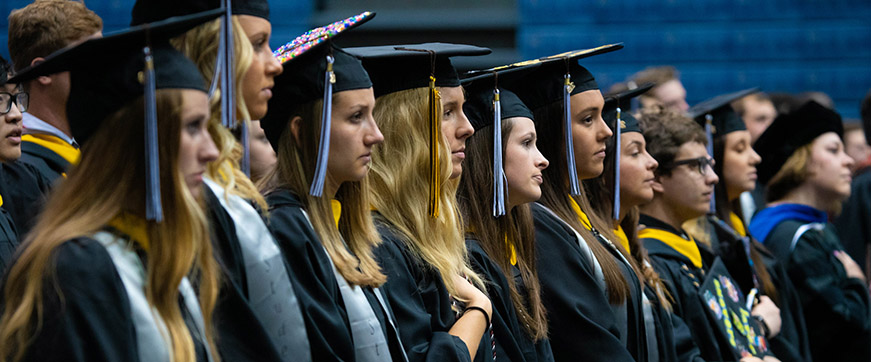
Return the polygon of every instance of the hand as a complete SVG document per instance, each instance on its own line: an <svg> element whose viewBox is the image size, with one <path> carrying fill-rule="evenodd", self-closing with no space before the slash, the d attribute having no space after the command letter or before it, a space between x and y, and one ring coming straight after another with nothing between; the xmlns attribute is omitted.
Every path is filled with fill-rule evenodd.
<svg viewBox="0 0 871 362"><path fill-rule="evenodd" d="M781 328L781 323L780 310L772 300L767 296L760 296L759 301L753 308L751 312L752 315L761 317L763 319L769 330L769 335L765 336L767 338L772 338L778 334Z"/></svg>
<svg viewBox="0 0 871 362"><path fill-rule="evenodd" d="M482 291L478 289L463 277L458 275L456 275L452 278L457 290L457 298L463 300L466 304L466 306L475 306L480 307L486 310L488 314L488 317L492 317L492 306L490 300Z"/></svg>
<svg viewBox="0 0 871 362"><path fill-rule="evenodd" d="M763 360L758 358L759 357L752 356L748 356L740 359L740 362L764 362Z"/></svg>
<svg viewBox="0 0 871 362"><path fill-rule="evenodd" d="M860 279L864 282L866 278L862 270L854 260L846 253L842 251L836 250L834 253L835 256L842 264L848 277Z"/></svg>
<svg viewBox="0 0 871 362"><path fill-rule="evenodd" d="M781 362L779 359L773 356L765 356L763 359L764 362Z"/></svg>

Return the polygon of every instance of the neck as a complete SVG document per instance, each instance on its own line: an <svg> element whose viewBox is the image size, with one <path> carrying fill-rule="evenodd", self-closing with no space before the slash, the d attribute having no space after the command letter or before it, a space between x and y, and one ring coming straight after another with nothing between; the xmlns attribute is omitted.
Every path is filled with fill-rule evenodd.
<svg viewBox="0 0 871 362"><path fill-rule="evenodd" d="M72 137L71 131L67 121L66 112L64 107L55 107L52 101L42 100L41 97L33 97L31 100L31 105L28 110L28 113L53 126L69 137Z"/></svg>
<svg viewBox="0 0 871 362"><path fill-rule="evenodd" d="M334 181L332 177L327 176L324 184L323 193L323 197L329 197L330 200L334 199L337 192L341 184Z"/></svg>
<svg viewBox="0 0 871 362"><path fill-rule="evenodd" d="M636 206L638 205L626 205L621 202L620 209L620 211L618 215L618 219L617 224L622 223L623 220L629 212L631 208Z"/></svg>
<svg viewBox="0 0 871 362"><path fill-rule="evenodd" d="M839 200L835 196L812 189L810 185L805 183L787 193L785 197L775 202L769 204L769 206L775 206L779 204L789 203L806 205L814 208L828 212L831 212L833 201L831 200Z"/></svg>
<svg viewBox="0 0 871 362"><path fill-rule="evenodd" d="M664 222L678 230L682 230L682 224L686 221L691 219L694 217L688 217L684 215L677 209L668 205L659 197L655 197L654 200L647 204L640 207L641 212Z"/></svg>

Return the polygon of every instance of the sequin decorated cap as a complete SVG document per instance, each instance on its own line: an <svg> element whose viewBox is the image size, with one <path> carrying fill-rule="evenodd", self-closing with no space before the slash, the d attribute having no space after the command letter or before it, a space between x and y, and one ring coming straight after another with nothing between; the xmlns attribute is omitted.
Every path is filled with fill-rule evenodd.
<svg viewBox="0 0 871 362"><path fill-rule="evenodd" d="M273 54L283 65L284 69L282 74L275 78L272 97L269 101L267 114L261 121L261 126L274 149L277 149L278 143L295 109L300 105L312 102L324 97L326 84L325 77L328 67L328 55L333 59L332 69L333 73L332 94L349 90L371 88L372 83L360 60L334 45L333 40L340 35L365 23L376 15L371 12L366 12L320 27L310 30L277 49Z"/></svg>

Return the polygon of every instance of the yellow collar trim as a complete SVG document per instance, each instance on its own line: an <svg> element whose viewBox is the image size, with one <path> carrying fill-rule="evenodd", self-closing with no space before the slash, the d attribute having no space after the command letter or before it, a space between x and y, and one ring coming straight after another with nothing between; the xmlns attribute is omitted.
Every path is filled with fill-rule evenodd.
<svg viewBox="0 0 871 362"><path fill-rule="evenodd" d="M26 134L22 136L22 141L36 144L46 148L59 155L68 162L73 165L77 165L81 156L81 151L55 135L39 134Z"/></svg>
<svg viewBox="0 0 871 362"><path fill-rule="evenodd" d="M511 265L516 266L517 264L517 256L516 249L514 243L509 241L506 234L505 238L505 242L507 246L510 251L510 261Z"/></svg>
<svg viewBox="0 0 871 362"><path fill-rule="evenodd" d="M338 230L340 217L341 216L342 206L340 201L333 199L332 201L331 199L331 204L334 221L336 227Z"/></svg>
<svg viewBox="0 0 871 362"><path fill-rule="evenodd" d="M733 212L730 212L730 215L729 215L732 226L735 231L742 237L746 237L747 233L743 222L739 216Z"/></svg>
<svg viewBox="0 0 871 362"><path fill-rule="evenodd" d="M144 250L148 251L150 243L146 227L146 222L143 218L124 212L122 212L109 221L108 225L125 234L134 240L132 241L139 243Z"/></svg>
<svg viewBox="0 0 871 362"><path fill-rule="evenodd" d="M682 237L671 232L659 229L651 228L646 228L639 231L639 238L646 238L659 240L672 248L690 260L696 268L702 268L702 262L700 252L694 239L688 235L689 240L685 239Z"/></svg>
<svg viewBox="0 0 871 362"><path fill-rule="evenodd" d="M588 217L581 209L578 203L574 199L571 195L568 195L572 208L577 215L579 219L583 226L589 230L592 230L592 226L590 221Z"/></svg>
<svg viewBox="0 0 871 362"><path fill-rule="evenodd" d="M631 253L630 247L627 234L626 234L621 225L618 225L614 232L618 240L624 248L627 253Z"/></svg>

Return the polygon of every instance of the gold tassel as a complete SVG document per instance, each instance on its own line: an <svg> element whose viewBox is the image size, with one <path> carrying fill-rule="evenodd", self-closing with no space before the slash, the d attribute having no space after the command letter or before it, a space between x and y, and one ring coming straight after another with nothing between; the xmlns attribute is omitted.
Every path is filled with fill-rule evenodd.
<svg viewBox="0 0 871 362"><path fill-rule="evenodd" d="M441 136L439 111L440 95L435 85L435 76L430 76L429 110L430 136L430 192L428 213L431 217L436 218L439 216L439 200L441 184L440 176L439 155L439 143Z"/></svg>

